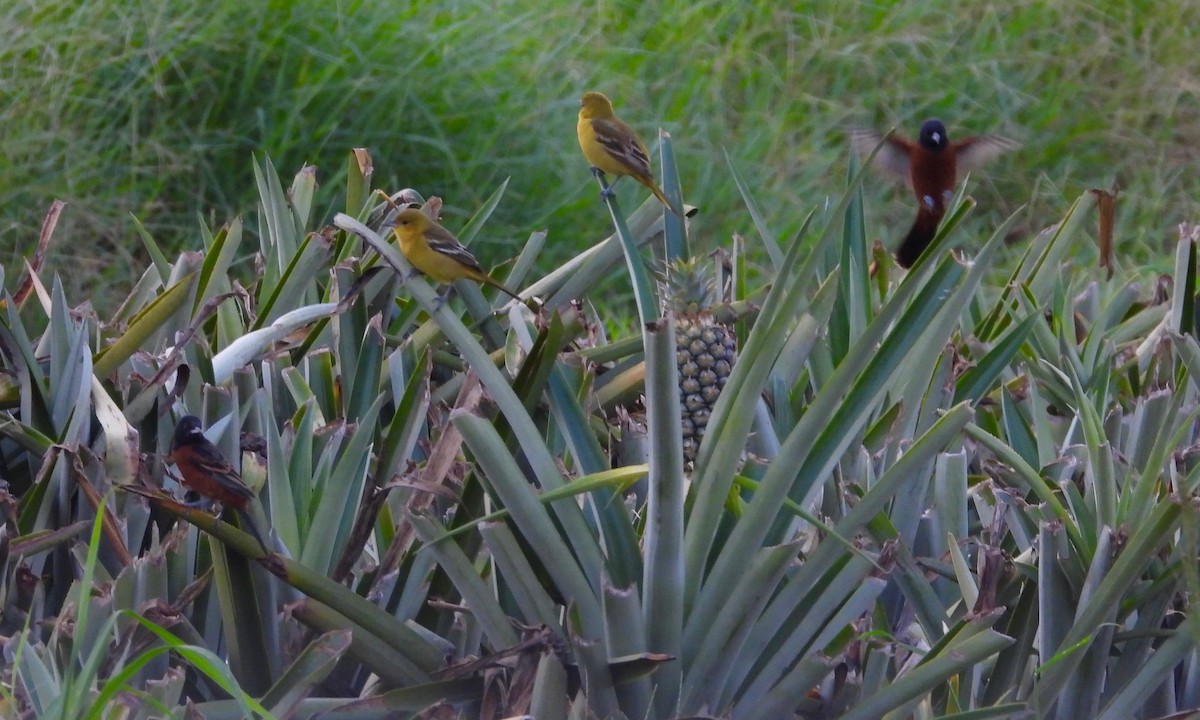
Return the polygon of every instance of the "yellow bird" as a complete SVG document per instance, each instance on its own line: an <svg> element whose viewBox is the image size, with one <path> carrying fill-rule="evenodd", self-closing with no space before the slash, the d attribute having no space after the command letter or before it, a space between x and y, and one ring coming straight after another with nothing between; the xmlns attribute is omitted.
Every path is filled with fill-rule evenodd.
<svg viewBox="0 0 1200 720"><path fill-rule="evenodd" d="M518 295L485 273L474 256L457 240L453 234L418 209L406 208L397 214L393 231L398 239L401 252L415 269L441 283L450 283L459 279L468 279L492 286L523 303L529 304Z"/></svg>
<svg viewBox="0 0 1200 720"><path fill-rule="evenodd" d="M605 173L617 176L629 176L649 189L666 206L678 215L678 211L670 202L651 174L649 152L630 126L615 116L611 102L604 94L592 91L584 94L581 99L577 128L578 140L584 156L591 165L594 173Z"/></svg>

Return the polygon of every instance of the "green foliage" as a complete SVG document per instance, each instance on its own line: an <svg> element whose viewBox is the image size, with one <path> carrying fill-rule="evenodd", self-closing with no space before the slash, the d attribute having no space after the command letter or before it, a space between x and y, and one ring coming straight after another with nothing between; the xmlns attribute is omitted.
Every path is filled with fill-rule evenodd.
<svg viewBox="0 0 1200 720"><path fill-rule="evenodd" d="M0 471L9 482L0 498L0 630L10 662L0 673L0 700L8 711L67 717L124 707L132 717L179 713L187 700L207 714L307 715L328 710L409 717L807 717L1129 717L1196 708L1197 633L1189 614L1200 535L1193 506L1200 367L1195 311L1196 233L1184 227L1176 252L1175 291L1155 300L1067 261L1085 241L1095 197L1084 192L1053 229L1026 240L1021 257L998 263L1016 216L985 238L970 234L973 201L962 193L930 250L903 276L885 255L871 272L862 171L854 170L840 199L806 217L796 238L778 232L740 172L733 173L758 236L736 242L729 260L731 326L739 333L739 352L690 467L684 462L673 319L645 276L646 249L688 248L687 229L651 198L628 216L609 198L614 230L554 270L515 285L540 303L490 301L476 284L458 283L459 298L445 303L388 240L389 202L372 202L365 155L347 162L350 205L321 227L315 173L306 166L285 186L269 161L253 163L263 227L256 246L239 219L200 232L205 250L174 254L144 233L150 263L111 322L71 303L61 281L1 275ZM173 425L193 413L257 495L248 513L268 533L267 547L219 517L181 505L168 454ZM610 337L587 303L619 266L636 292L641 320L627 337ZM476 237L510 200L505 184L484 197L461 238ZM746 278L746 246L761 246L773 264L766 283ZM538 265L542 234L533 234L509 282ZM675 179L673 139L663 137L661 160ZM969 261L949 250L967 244Z"/></svg>
<svg viewBox="0 0 1200 720"><path fill-rule="evenodd" d="M747 229L740 200L717 159L727 149L738 161L776 233L788 238L800 227L800 212L831 193L823 175L845 152L844 132L856 124L913 132L923 117L940 114L956 134L994 130L1024 141L1023 150L995 164L977 189L984 212L969 222L980 233L1029 201L1033 209L1014 237L1029 237L1089 186L1122 185L1117 238L1126 269L1148 264L1161 271L1162 243L1178 220L1196 216L1200 194L1192 172L1200 121L1189 80L1200 73L1186 28L1200 26L1200 11L1190 3L996 3L770 3L668 2L647 14L634 2L552 6L527 0L417 2L408 4L302 2L131 3L50 1L5 3L0 19L11 32L0 52L5 101L0 107L6 142L0 143L0 241L6 266L30 251L45 209L54 198L66 199L65 234L87 240L50 248L72 298L87 294L107 310L121 299L102 288L130 286L129 268L144 266L131 213L171 252L190 246L197 213L212 221L240 215L258 232L249 156L264 151L288 169L308 162L322 168L324 188L342 187L345 147L370 147L380 185L417 185L448 200L447 215L463 219L506 177L510 188L478 251L486 259L508 257L533 228L550 228L550 256L559 263L584 248L578 239L598 234L593 192L571 135L576 99L585 88L604 89L646 138L659 126L678 136L682 187L704 205L700 242L706 248ZM864 190L880 222L870 238L894 243L912 214L905 192L873 181ZM329 194L316 213L326 220L341 204Z"/></svg>

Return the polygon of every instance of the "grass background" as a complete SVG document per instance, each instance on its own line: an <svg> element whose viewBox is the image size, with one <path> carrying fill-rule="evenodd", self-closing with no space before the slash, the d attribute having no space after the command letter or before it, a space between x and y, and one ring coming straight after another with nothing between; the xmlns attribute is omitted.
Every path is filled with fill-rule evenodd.
<svg viewBox="0 0 1200 720"><path fill-rule="evenodd" d="M13 264L32 250L43 213L55 197L71 203L56 235L50 268L65 273L69 298L91 297L102 312L121 296L144 261L130 216L142 220L160 243L174 248L199 247L198 215L217 225L240 213L256 226L251 153L267 153L286 177L309 162L326 188L341 186L348 149L364 145L373 153L377 185L391 189L407 186L445 198L446 225L455 230L506 177L511 179L505 198L474 247L486 265L503 261L537 228L550 230L545 268L610 231L573 135L578 97L585 89L602 89L648 141L659 125L673 134L686 199L704 210L692 227L700 249L723 242L735 231L753 237L752 227L723 160L723 148L736 160L776 232L785 239L808 211L839 193L845 179L846 129L858 124L913 133L922 118L939 115L956 135L994 131L1022 141L1022 149L994 163L972 183L981 205L965 229L983 235L1023 203L1031 208L1010 239L1017 244L1054 219L1086 188L1120 182L1117 241L1121 267L1134 272L1166 270L1176 223L1199 218L1200 56L1195 50L1200 7L1188 2L942 2L809 2L784 10L772 3L603 1L555 7L530 0L412 2L241 2L8 0L0 9L8 36L0 49L0 261ZM869 234L893 245L914 213L905 191L881 177L867 182ZM631 183L619 191L628 210L643 196Z"/></svg>

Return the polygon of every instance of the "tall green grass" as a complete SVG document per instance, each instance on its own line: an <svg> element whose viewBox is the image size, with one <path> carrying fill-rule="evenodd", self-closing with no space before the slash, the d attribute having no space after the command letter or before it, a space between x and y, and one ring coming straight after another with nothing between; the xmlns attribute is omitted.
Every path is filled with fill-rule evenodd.
<svg viewBox="0 0 1200 720"><path fill-rule="evenodd" d="M843 131L857 123L912 132L924 116L941 115L954 133L993 131L1019 138L1025 147L974 178L972 191L982 202L966 231L994 227L1019 204L1033 203L1014 239L1058 216L1083 187L1121 183L1117 239L1124 266L1162 269L1175 222L1200 215L1200 176L1195 172L1200 126L1195 78L1200 75L1192 28L1200 27L1200 10L1188 3L1047 3L807 3L790 10L773 3L663 2L651 13L638 2L597 2L550 7L530 0L449 0L411 3L243 2L18 2L0 7L7 38L0 50L0 261L12 262L32 248L41 216L54 197L70 201L59 236L95 240L56 245L52 261L83 291L125 274L141 248L131 227L134 214L168 247L198 247L197 212L221 221L240 213L256 227L248 155L267 152L281 168L315 163L323 185L339 187L347 148L369 146L375 159L377 186L411 186L446 199L448 224L454 228L508 176L508 192L476 250L489 264L508 257L533 228L549 229L550 259L562 259L606 221L571 130L580 91L601 88L648 140L658 125L673 133L686 198L703 208L695 233L703 245L749 229L745 212L720 158L724 148L736 159L764 210L786 238L810 207L841 189L826 171L846 150ZM879 178L867 184L871 236L892 244L913 213L905 191ZM619 185L623 197L642 191Z"/></svg>

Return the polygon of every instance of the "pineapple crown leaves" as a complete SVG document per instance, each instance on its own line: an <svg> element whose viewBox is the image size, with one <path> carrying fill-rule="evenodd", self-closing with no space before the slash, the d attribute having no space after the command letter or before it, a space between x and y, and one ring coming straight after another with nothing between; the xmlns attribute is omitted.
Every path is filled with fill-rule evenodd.
<svg viewBox="0 0 1200 720"><path fill-rule="evenodd" d="M707 257L679 258L667 263L656 263L655 274L659 282L662 296L667 299L669 309L680 316L695 316L714 312L717 307L728 304L723 297L725 293L717 285L715 280L717 265L723 259L715 253Z"/></svg>

